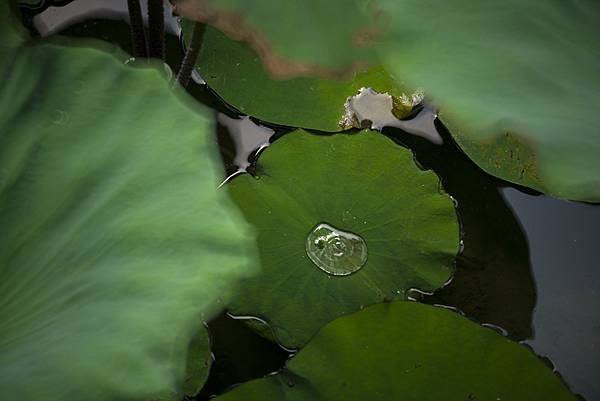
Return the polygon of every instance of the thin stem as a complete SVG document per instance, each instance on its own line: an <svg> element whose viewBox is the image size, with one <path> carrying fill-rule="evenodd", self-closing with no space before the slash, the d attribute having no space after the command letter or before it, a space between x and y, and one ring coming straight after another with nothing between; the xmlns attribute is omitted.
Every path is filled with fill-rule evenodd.
<svg viewBox="0 0 600 401"><path fill-rule="evenodd" d="M163 0L148 0L148 13L149 35L149 57L164 60L165 50L165 36L164 13L164 5Z"/></svg>
<svg viewBox="0 0 600 401"><path fill-rule="evenodd" d="M195 22L191 38L176 79L181 86L186 88L191 78L191 75L196 63L200 50L206 26L205 24L199 22Z"/></svg>
<svg viewBox="0 0 600 401"><path fill-rule="evenodd" d="M147 48L141 9L139 0L127 0L130 23L133 55L136 57L147 57Z"/></svg>

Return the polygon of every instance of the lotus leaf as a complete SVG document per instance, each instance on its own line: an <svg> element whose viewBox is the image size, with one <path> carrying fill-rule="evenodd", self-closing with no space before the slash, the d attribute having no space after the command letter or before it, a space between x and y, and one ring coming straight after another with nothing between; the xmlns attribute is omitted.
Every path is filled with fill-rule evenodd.
<svg viewBox="0 0 600 401"><path fill-rule="evenodd" d="M236 400L343 401L470 401L524 400L531 401L572 401L576 400L558 376L528 349L503 337L490 329L482 327L450 310L409 302L396 302L372 306L353 315L342 317L325 326L308 345L289 361L287 368L278 374L244 384L216 399L220 401Z"/></svg>
<svg viewBox="0 0 600 401"><path fill-rule="evenodd" d="M600 198L600 121L596 110L600 100L600 76L597 69L600 64L600 47L597 39L600 35L600 2L593 0L508 1L380 0L382 11L389 17L391 29L380 51L383 63L395 77L410 85L424 89L425 95L439 107L441 120L447 124L459 144L470 157L487 172L507 180L528 186L557 197L598 202Z"/></svg>
<svg viewBox="0 0 600 401"><path fill-rule="evenodd" d="M2 399L36 401L78 401L171 399L181 394L184 385L188 345L202 327L201 321L213 315L229 295L231 283L251 272L253 236L224 190L217 190L219 172L212 135L213 122L202 109L194 108L185 97L173 94L158 68L129 68L110 55L93 48L68 48L54 45L22 43L25 39L13 30L6 1L0 4L0 70L3 74L0 86L0 392ZM206 341L197 361L203 364L208 351ZM188 374L193 373L193 364L188 364Z"/></svg>
<svg viewBox="0 0 600 401"><path fill-rule="evenodd" d="M208 27L204 35L202 47L197 66L200 75L221 97L244 113L269 122L283 125L328 131L340 131L339 122L344 113L344 104L347 98L354 95L363 87L371 87L379 92L387 92L398 97L403 94L400 86L380 65L353 74L345 79L331 79L315 77L300 77L282 80L272 78L265 69L256 53L242 43L233 40L214 28ZM186 37L190 37L192 29L190 22L184 22L183 26Z"/></svg>
<svg viewBox="0 0 600 401"><path fill-rule="evenodd" d="M233 38L248 43L257 53L270 73L280 78L288 78L301 75L342 76L353 70L373 61L375 55L372 46L381 26L377 11L368 0L340 0L318 1L289 0L276 2L269 0L174 0L175 11L189 19L203 22L216 27Z"/></svg>
<svg viewBox="0 0 600 401"><path fill-rule="evenodd" d="M341 315L353 312L367 305L393 299L406 299L408 289L415 288L427 291L440 287L449 279L459 242L459 229L453 204L449 196L439 191L439 179L432 171L420 171L414 163L412 153L377 132L363 131L357 134L314 135L302 130L297 130L277 140L261 154L258 160L256 177L246 174L235 177L228 186L233 198L248 219L257 229L262 271L258 276L243 281L229 307L234 314L259 316L270 323L278 340L288 348L303 346L323 325ZM366 243L367 263L361 266L360 241L341 239L356 247L354 257L344 261L345 266L330 266L330 275L306 254L307 239L313 230L322 223L358 236Z"/></svg>

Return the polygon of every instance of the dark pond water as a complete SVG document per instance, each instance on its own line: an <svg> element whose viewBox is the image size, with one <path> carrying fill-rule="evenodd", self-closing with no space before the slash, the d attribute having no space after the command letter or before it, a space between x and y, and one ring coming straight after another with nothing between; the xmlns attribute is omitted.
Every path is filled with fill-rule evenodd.
<svg viewBox="0 0 600 401"><path fill-rule="evenodd" d="M383 133L398 144L412 149L423 168L432 169L439 175L444 189L456 199L463 232L463 251L457 256L455 277L447 286L433 294L413 294L420 302L452 307L474 320L494 327L513 340L529 344L537 354L548 358L572 389L589 401L600 400L600 382L597 378L600 367L600 263L600 206L554 199L494 178L480 169L458 148L432 110L426 107L411 119L383 129ZM235 384L265 375L281 368L292 353L259 336L242 321L224 313L209 323L214 361L208 381L196 400L205 400ZM28 25L43 36L52 36L58 33L70 37L94 37L116 44L124 51L124 63L132 51L126 4L125 0L79 0L61 7L30 7L25 10ZM189 86L190 93L217 113L217 137L227 178L252 170L258 151L292 130L243 116L221 100L196 77ZM177 71L183 55L177 22L167 14L167 61L173 71ZM429 140L442 137L443 145L437 145Z"/></svg>
<svg viewBox="0 0 600 401"><path fill-rule="evenodd" d="M600 383L597 379L600 371L600 206L558 200L544 196L533 196L511 188L504 188L501 193L521 224L526 235L537 292L537 301L533 317L534 335L526 341L538 354L548 356L572 388L582 393L590 400L600 400Z"/></svg>

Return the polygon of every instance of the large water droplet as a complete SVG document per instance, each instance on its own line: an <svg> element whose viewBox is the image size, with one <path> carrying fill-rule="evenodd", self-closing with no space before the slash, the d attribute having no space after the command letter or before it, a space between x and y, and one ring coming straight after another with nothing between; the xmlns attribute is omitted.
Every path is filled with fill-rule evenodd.
<svg viewBox="0 0 600 401"><path fill-rule="evenodd" d="M367 258L367 249L365 241L359 236L355 234L341 230L325 223L320 223L308 235L306 241L306 250L307 254L313 263L322 270L331 275L349 275L359 270L365 265Z"/></svg>

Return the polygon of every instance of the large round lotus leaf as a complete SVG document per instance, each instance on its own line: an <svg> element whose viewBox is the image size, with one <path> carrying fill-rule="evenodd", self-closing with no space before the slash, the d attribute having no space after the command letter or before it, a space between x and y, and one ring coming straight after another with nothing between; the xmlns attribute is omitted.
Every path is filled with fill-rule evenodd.
<svg viewBox="0 0 600 401"><path fill-rule="evenodd" d="M347 98L354 95L363 87L371 87L379 92L388 92L399 97L403 94L399 86L381 66L355 73L347 79L331 79L311 77L301 77L283 80L273 79L264 68L256 53L245 45L229 38L218 30L209 27L205 32L197 66L200 75L221 97L244 113L272 123L328 131L340 131L339 121L344 114L344 104ZM185 35L189 38L192 30L192 23L186 22L183 26Z"/></svg>
<svg viewBox="0 0 600 401"><path fill-rule="evenodd" d="M341 315L351 313L367 305L391 299L405 299L408 289L434 290L444 284L451 276L453 259L457 251L459 231L453 203L447 194L440 193L438 177L432 172L420 171L413 161L412 153L379 133L365 131L355 134L316 135L298 130L274 142L258 159L257 179L250 175L237 176L229 185L232 196L250 222L257 227L262 271L260 275L242 282L230 306L233 313L258 316L270 323L278 340L285 346L294 348L304 345L323 325ZM365 242L345 240L346 250L340 258L331 257L335 249L322 243L328 254L319 256L319 238L328 233L326 227L307 244L307 238L319 224L326 224L344 232L358 236ZM321 270L314 261L332 261ZM313 260L307 255L306 246L314 247ZM367 254L364 266L361 252L366 247Z"/></svg>
<svg viewBox="0 0 600 401"><path fill-rule="evenodd" d="M230 284L247 273L254 238L224 191L216 189L220 172L216 164L212 121L199 111L192 110L169 89L158 68L130 69L109 55L90 48L65 48L51 45L21 46L15 41L8 45L2 38L2 46L0 104L0 398L15 401L102 401L174 398L184 385L188 347L202 320L209 318L230 294ZM0 26L6 30L6 7L0 7Z"/></svg>
<svg viewBox="0 0 600 401"><path fill-rule="evenodd" d="M538 1L511 0L507 1L381 0L382 11L388 14L392 31L380 54L394 76L420 88L440 107L440 115L460 145L473 160L489 173L558 197L581 200L600 201L600 121L597 110L600 99L600 45L600 2L593 0L569 1L560 0Z"/></svg>
<svg viewBox="0 0 600 401"><path fill-rule="evenodd" d="M207 23L216 27L233 38L248 43L259 55L268 71L279 78L286 78L301 75L340 76L365 63L371 63L375 57L371 46L380 30L381 21L377 21L378 10L368 0L337 0L319 1L289 0L283 1L261 0L174 0L175 11L186 18Z"/></svg>
<svg viewBox="0 0 600 401"><path fill-rule="evenodd" d="M288 363L287 369L278 374L244 384L216 399L220 400L269 401L273 400L304 401L486 401L510 400L545 401L572 401L576 400L563 383L545 364L528 349L449 310L410 302L396 302L389 304L379 304L352 315L339 318L322 329L315 338Z"/></svg>

